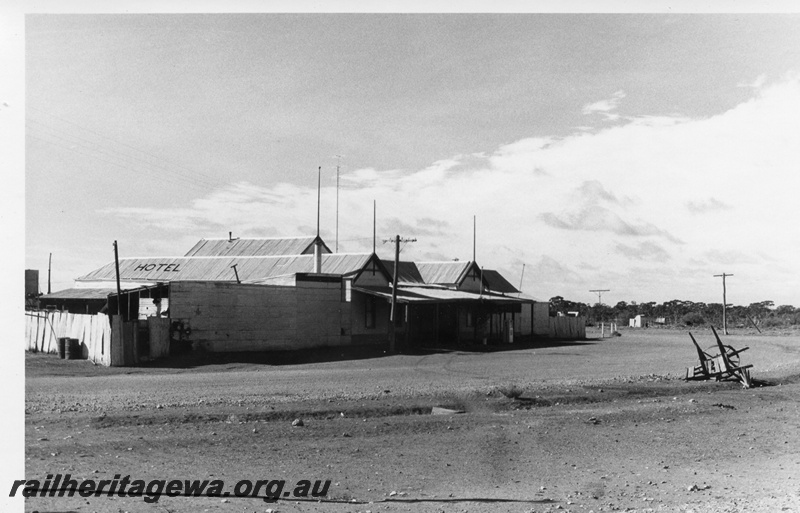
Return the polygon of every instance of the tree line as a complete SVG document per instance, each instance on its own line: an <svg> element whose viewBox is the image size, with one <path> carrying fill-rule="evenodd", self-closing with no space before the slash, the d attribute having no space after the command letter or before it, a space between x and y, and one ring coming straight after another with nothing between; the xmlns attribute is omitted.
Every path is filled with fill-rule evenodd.
<svg viewBox="0 0 800 513"><path fill-rule="evenodd" d="M664 324L676 326L697 326L708 324L718 326L722 325L722 304L697 302L676 299L662 303L650 302L641 303L620 301L614 306L597 303L593 305L568 300L559 295L549 299L550 315L579 315L585 317L590 325L602 322L615 322L621 326L627 326L630 319L638 315L650 318L651 324L658 320ZM728 305L726 314L728 327L784 327L800 325L800 310L791 305L776 306L770 299L745 306L735 305Z"/></svg>

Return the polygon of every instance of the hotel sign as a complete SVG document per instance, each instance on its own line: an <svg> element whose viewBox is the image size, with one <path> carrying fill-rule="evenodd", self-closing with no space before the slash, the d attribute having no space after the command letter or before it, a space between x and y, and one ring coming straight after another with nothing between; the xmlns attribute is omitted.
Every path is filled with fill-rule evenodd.
<svg viewBox="0 0 800 513"><path fill-rule="evenodd" d="M171 264L164 263L158 264L152 263L154 264L140 264L134 268L134 272L139 271L149 272L149 271L172 272L180 272L180 263L169 263Z"/></svg>

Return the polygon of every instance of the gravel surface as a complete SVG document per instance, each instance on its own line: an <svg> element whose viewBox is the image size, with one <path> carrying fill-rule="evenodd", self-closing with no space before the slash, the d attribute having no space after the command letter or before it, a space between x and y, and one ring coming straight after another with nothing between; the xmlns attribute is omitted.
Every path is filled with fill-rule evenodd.
<svg viewBox="0 0 800 513"><path fill-rule="evenodd" d="M681 377L697 356L685 330L624 330L621 337L487 353L444 352L296 365L232 362L216 365L110 369L47 355L26 356L26 472L29 479L59 472L96 480L130 473L132 479L223 479L230 488L240 479L332 480L325 502L285 500L270 504L254 498L164 497L152 505L139 498L28 498L28 511L364 511L726 511L800 511L800 336L730 335L723 340L736 348L751 347L741 357L764 386L747 390L732 382L684 382ZM466 412L452 415L429 415L435 406ZM701 345L711 345L711 332L695 332Z"/></svg>

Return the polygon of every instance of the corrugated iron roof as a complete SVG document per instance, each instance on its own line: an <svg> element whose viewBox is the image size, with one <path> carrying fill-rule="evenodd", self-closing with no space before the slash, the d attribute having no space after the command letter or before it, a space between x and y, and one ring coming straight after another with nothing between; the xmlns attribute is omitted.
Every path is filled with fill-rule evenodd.
<svg viewBox="0 0 800 513"><path fill-rule="evenodd" d="M201 256L286 256L313 253L313 244L316 239L313 235L302 237L266 238L206 239L201 239L186 253L186 257ZM332 253L326 244L320 239L324 253Z"/></svg>
<svg viewBox="0 0 800 513"><path fill-rule="evenodd" d="M119 261L121 281L154 282L185 281L235 281L237 272L241 282L253 282L271 277L314 272L314 255L293 255L286 256L192 257L167 257L123 258ZM371 254L346 254L322 254L322 272L326 274L347 275L360 271L370 259ZM114 261L110 263L77 279L83 282L116 280ZM231 266L236 265L236 273Z"/></svg>
<svg viewBox="0 0 800 513"><path fill-rule="evenodd" d="M511 293L515 294L520 292L497 271L495 270L484 270L482 272L483 278L486 283L490 291L501 293Z"/></svg>
<svg viewBox="0 0 800 513"><path fill-rule="evenodd" d="M425 287L399 287L397 293L397 301L403 303L420 303L467 302L482 301L505 304L520 303L533 303L531 299L515 297L489 293L482 294L443 288ZM352 287L356 290L387 299L391 299L392 293L390 287Z"/></svg>
<svg viewBox="0 0 800 513"><path fill-rule="evenodd" d="M398 268L398 283L402 284L407 283L424 284L425 282L416 265L414 262L400 261ZM389 275L393 277L394 267L394 260L381 260Z"/></svg>
<svg viewBox="0 0 800 513"><path fill-rule="evenodd" d="M435 284L454 285L458 284L464 275L467 269L472 263L471 261L448 261L444 262L417 262L416 266L421 276L426 284Z"/></svg>
<svg viewBox="0 0 800 513"><path fill-rule="evenodd" d="M59 291L53 292L49 294L42 295L40 299L106 299L109 294L116 292L116 289L104 288L70 288Z"/></svg>

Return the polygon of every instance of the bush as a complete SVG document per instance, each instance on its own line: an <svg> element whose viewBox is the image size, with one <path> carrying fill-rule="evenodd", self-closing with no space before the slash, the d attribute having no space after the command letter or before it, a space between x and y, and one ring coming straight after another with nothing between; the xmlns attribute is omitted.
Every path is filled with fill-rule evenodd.
<svg viewBox="0 0 800 513"><path fill-rule="evenodd" d="M788 320L781 317L768 317L761 322L761 327L768 328L783 327L788 325Z"/></svg>
<svg viewBox="0 0 800 513"><path fill-rule="evenodd" d="M512 399L517 399L523 395L524 390L520 388L515 385L506 385L498 388L499 392L506 397Z"/></svg>
<svg viewBox="0 0 800 513"><path fill-rule="evenodd" d="M687 326L696 326L705 324L705 320L702 315L696 312L689 312L681 317L681 323Z"/></svg>

